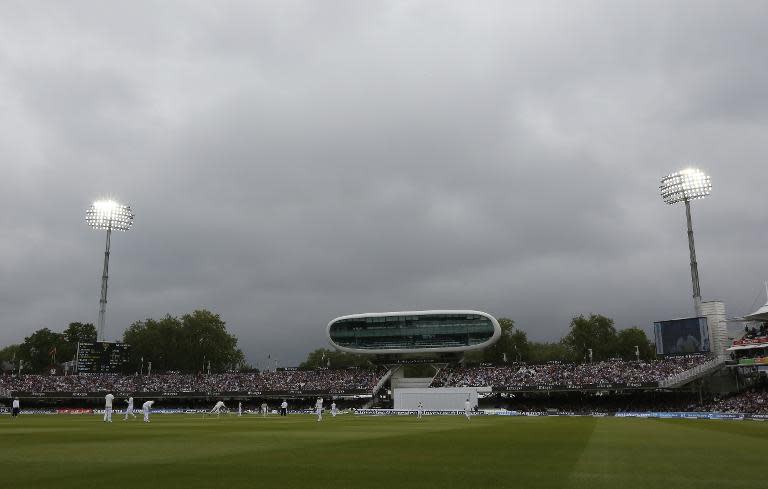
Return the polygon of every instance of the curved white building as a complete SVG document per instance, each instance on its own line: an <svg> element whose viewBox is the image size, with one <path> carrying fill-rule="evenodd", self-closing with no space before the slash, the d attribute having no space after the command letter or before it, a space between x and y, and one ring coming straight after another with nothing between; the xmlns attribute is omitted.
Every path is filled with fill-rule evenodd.
<svg viewBox="0 0 768 489"><path fill-rule="evenodd" d="M327 333L330 343L339 350L359 354L397 354L450 353L471 351L485 348L496 342L502 333L497 319L486 313L472 310L430 310L428 311L412 311L358 314L343 316L332 320L327 327Z"/></svg>

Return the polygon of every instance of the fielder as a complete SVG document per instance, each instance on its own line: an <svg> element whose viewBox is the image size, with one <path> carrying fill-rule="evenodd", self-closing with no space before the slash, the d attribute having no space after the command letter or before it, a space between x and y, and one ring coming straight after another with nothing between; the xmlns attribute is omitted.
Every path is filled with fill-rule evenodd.
<svg viewBox="0 0 768 489"><path fill-rule="evenodd" d="M219 417L221 413L221 409L225 407L225 405L223 401L218 401L210 412L209 415L215 414Z"/></svg>
<svg viewBox="0 0 768 489"><path fill-rule="evenodd" d="M332 417L336 417L337 413L337 407L335 402L334 401L331 405L331 411Z"/></svg>
<svg viewBox="0 0 768 489"><path fill-rule="evenodd" d="M261 409L262 415L263 417L267 416L268 412L268 406L266 402L263 402L261 405Z"/></svg>
<svg viewBox="0 0 768 489"><path fill-rule="evenodd" d="M103 417L104 422L112 423L112 406L114 395L109 392L105 397L105 406L104 419Z"/></svg>
<svg viewBox="0 0 768 489"><path fill-rule="evenodd" d="M468 421L471 421L470 417L471 409L471 404L469 399L467 399L465 403L464 413Z"/></svg>
<svg viewBox="0 0 768 489"><path fill-rule="evenodd" d="M135 418L136 416L134 412L134 401L132 397L129 397L127 401L127 407L125 412L124 421L127 420L129 415Z"/></svg>
<svg viewBox="0 0 768 489"><path fill-rule="evenodd" d="M288 406L287 401L284 399L281 404L280 407L280 416L287 416L287 412Z"/></svg>
<svg viewBox="0 0 768 489"><path fill-rule="evenodd" d="M322 421L323 402L323 398L318 398L316 402L316 413L318 417L317 421L319 422Z"/></svg>
<svg viewBox="0 0 768 489"><path fill-rule="evenodd" d="M152 406L153 405L155 401L149 400L151 401L146 401L142 406L144 422L149 423L150 421L149 416L150 418L150 413Z"/></svg>
<svg viewBox="0 0 768 489"><path fill-rule="evenodd" d="M417 406L417 419L421 419L423 415L424 409L423 404L420 400Z"/></svg>
<svg viewBox="0 0 768 489"><path fill-rule="evenodd" d="M240 402L238 402L238 412L237 416L240 417L242 416L242 403Z"/></svg>

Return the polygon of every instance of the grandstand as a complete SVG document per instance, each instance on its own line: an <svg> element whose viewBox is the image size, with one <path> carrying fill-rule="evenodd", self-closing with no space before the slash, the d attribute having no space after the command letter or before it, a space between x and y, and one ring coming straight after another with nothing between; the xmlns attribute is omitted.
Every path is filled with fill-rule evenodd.
<svg viewBox="0 0 768 489"><path fill-rule="evenodd" d="M731 356L730 366L737 365L744 367L754 367L753 371L768 372L768 282L765 283L767 303L755 311L741 318L737 318L733 321L745 323L743 332L735 339L727 350Z"/></svg>
<svg viewBox="0 0 768 489"><path fill-rule="evenodd" d="M707 359L704 355L690 355L646 362L639 361L633 362L618 360L581 364L554 362L542 365L530 365L521 363L500 367L451 368L442 370L431 384L436 387L490 387L499 392L518 392L548 390L553 391L653 388L658 387L659 383L670 377L695 368L705 363Z"/></svg>
<svg viewBox="0 0 768 489"><path fill-rule="evenodd" d="M768 369L768 323L746 327L743 335L732 342L728 358L715 352L664 356L648 361L611 360L585 363L551 362L539 364L516 362L500 364L464 365L463 353L492 345L499 336L498 321L486 313L467 310L446 311L442 310L351 315L335 319L328 324L328 340L338 349L367 355L379 366L370 368L316 369L283 368L275 371L204 374L160 373L149 375L102 373L71 375L0 375L0 395L5 398L18 397L40 406L48 404L75 406L99 403L109 391L118 397L153 398L180 405L207 401L214 398L258 403L281 398L304 400L319 396L339 400L349 407L411 409L422 401L427 409L461 409L466 398L477 408L524 410L542 408L568 412L623 411L635 407L681 410L690 409L741 409L745 413L766 414L765 373ZM409 369L417 370L418 376L409 375Z"/></svg>
<svg viewBox="0 0 768 489"><path fill-rule="evenodd" d="M381 369L327 369L304 370L294 369L281 369L273 372L210 374L162 374L146 375L86 374L67 376L28 375L16 376L0 376L0 389L8 391L11 395L24 398L77 399L101 399L108 391L123 396L131 395L135 397L196 399L201 398L266 398L289 397L299 398L320 395L346 397L369 396L384 373Z"/></svg>
<svg viewBox="0 0 768 489"><path fill-rule="evenodd" d="M183 374L173 373L146 375L88 374L65 376L35 375L0 375L0 391L8 397L18 397L42 406L52 402L57 405L75 406L99 403L108 391L119 397L154 398L177 404L192 404L214 398L240 400L259 403L263 400L285 398L300 400L320 396L345 401L347 406L365 408L375 404L381 407L405 408L416 400L402 397L410 393L433 401L449 394L464 401L469 396L479 408L524 410L545 408L563 412L624 411L633 408L682 410L689 409L742 409L745 413L764 414L768 406L764 384L757 377L748 383L742 374L742 393L701 393L699 384L668 388L669 380L698 371L713 359L703 355L688 355L644 362L617 360L580 364L557 362L536 365L519 362L507 365L462 366L458 364L440 366L433 377L409 379L400 375L405 366L338 369L283 369L273 372L210 374ZM457 408L449 396L445 404L430 409ZM399 390L402 398L399 402L395 397Z"/></svg>

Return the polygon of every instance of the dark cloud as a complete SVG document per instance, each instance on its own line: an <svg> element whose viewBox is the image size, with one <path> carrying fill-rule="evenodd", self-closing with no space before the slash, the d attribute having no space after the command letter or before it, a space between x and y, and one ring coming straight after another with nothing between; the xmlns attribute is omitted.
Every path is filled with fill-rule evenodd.
<svg viewBox="0 0 768 489"><path fill-rule="evenodd" d="M704 298L724 300L733 316L747 312L768 273L760 266L766 235L765 164L768 66L762 62L768 10L763 2L566 2L542 6L538 3L394 2L382 3L292 1L211 3L136 2L120 7L93 1L33 8L24 1L0 4L0 137L2 178L0 182L0 344L18 341L35 328L96 319L103 235L88 229L82 218L90 200L107 194L130 203L136 211L136 228L114 238L107 328L113 338L134 320L206 307L220 313L238 335L251 362L263 362L267 352L290 364L324 342L324 325L335 316L355 312L431 308L476 308L513 319L535 339L558 339L574 314L597 312L611 315L622 328L691 313L683 207L666 207L656 193L660 176L693 163L712 173L714 196L693 206Z"/></svg>

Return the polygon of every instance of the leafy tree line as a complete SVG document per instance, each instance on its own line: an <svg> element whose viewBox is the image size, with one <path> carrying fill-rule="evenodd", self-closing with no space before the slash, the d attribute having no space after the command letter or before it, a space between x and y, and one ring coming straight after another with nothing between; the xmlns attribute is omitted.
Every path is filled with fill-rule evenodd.
<svg viewBox="0 0 768 489"><path fill-rule="evenodd" d="M122 340L131 345L130 354L125 370L129 372L147 371L150 361L154 372L178 371L191 373L204 371L219 372L247 368L242 351L237 348L237 338L226 330L226 324L218 314L205 310L198 310L178 317L168 315L158 320L152 318L135 322L125 331ZM485 350L466 353L466 363L485 363L500 364L518 361L541 363L554 360L580 362L591 360L598 361L616 357L628 360L636 359L636 345L641 359L652 359L655 355L653 346L642 329L635 327L617 331L612 319L599 315L573 317L568 332L559 342L537 342L528 340L526 333L516 327L513 320L504 317L499 320L502 331L499 341ZM70 324L60 333L43 328L26 337L23 343L6 347L0 350L0 366L4 370L17 369L21 363L25 373L42 373L74 358L78 342L91 342L97 340L94 324L75 322ZM307 368L327 367L334 368L359 367L363 368L372 366L368 357L321 348L311 352L300 366Z"/></svg>
<svg viewBox="0 0 768 489"><path fill-rule="evenodd" d="M74 358L78 342L91 342L96 340L97 334L94 325L90 323L73 322L68 325L63 332L59 333L52 331L48 328L39 329L25 339L22 344L10 345L0 350L0 366L4 369L17 368L20 364L24 371L31 373L40 373L48 370Z"/></svg>
<svg viewBox="0 0 768 489"><path fill-rule="evenodd" d="M175 371L186 372L199 372L204 371L219 372L238 369L244 365L244 356L242 351L237 348L237 338L226 331L226 325L219 315L206 310L197 310L190 314L186 314L179 317L168 315L159 320L149 319L133 323L124 333L123 341L131 346L131 353L127 368L134 371L147 370L149 362L152 362L152 369L157 372Z"/></svg>
<svg viewBox="0 0 768 489"><path fill-rule="evenodd" d="M529 341L525 332L516 328L513 320L506 318L498 319L502 332L501 338L492 346L482 351L468 353L466 359L468 363L488 363L499 364L507 362L521 361L531 363L542 363L550 361L584 362L606 360L612 358L620 358L626 360L634 360L638 358L648 360L655 357L655 348L641 328L633 327L617 331L612 319L600 315L592 314L587 317L581 315L572 319L567 334L558 342L539 342Z"/></svg>
<svg viewBox="0 0 768 489"><path fill-rule="evenodd" d="M124 370L130 372L142 370L146 372L151 361L153 371L158 372L172 371L191 372L207 371L218 372L244 367L244 355L237 347L237 338L228 332L225 323L219 315L206 310L197 310L192 313L176 317L168 315L158 320L150 319L135 322L124 332L122 341L131 345L130 354ZM60 370L63 364L74 359L78 342L93 342L98 338L94 324L74 322L60 333L44 328L35 331L20 344L7 346L0 351L0 369L18 371L19 367L26 373L46 373L52 368Z"/></svg>
<svg viewBox="0 0 768 489"><path fill-rule="evenodd" d="M357 355L339 351L324 348L320 348L309 353L305 361L298 366L301 368L344 368L357 367L364 368L372 366L372 364L369 357L364 355Z"/></svg>

